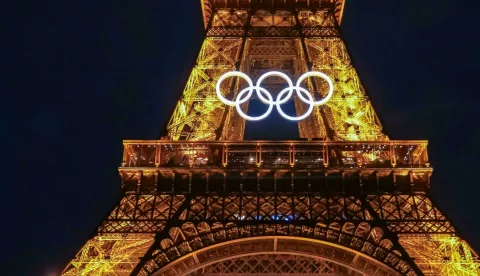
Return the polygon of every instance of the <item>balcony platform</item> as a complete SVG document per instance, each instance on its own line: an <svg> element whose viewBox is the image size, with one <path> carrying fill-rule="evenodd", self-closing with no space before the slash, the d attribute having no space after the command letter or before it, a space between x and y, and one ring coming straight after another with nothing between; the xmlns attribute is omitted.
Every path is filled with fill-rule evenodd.
<svg viewBox="0 0 480 276"><path fill-rule="evenodd" d="M364 141L358 142L326 141L195 141L146 140L125 140L123 160L119 170L122 177L122 185L129 190L151 190L185 192L284 192L359 193L363 191L370 192L401 192L426 191L429 187L432 170L428 161L427 141Z"/></svg>

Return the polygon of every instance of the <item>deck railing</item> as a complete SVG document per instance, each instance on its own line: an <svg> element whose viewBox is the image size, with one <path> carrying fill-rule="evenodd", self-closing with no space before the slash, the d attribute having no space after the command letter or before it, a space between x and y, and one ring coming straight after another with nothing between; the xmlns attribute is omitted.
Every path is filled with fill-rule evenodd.
<svg viewBox="0 0 480 276"><path fill-rule="evenodd" d="M427 141L385 141L381 142L373 141L352 142L342 141L187 141L153 140L126 140L124 144L124 151L122 167L184 167L199 168L203 167L240 168L270 168L274 169L291 168L305 169L314 168L421 168L429 167L427 148Z"/></svg>

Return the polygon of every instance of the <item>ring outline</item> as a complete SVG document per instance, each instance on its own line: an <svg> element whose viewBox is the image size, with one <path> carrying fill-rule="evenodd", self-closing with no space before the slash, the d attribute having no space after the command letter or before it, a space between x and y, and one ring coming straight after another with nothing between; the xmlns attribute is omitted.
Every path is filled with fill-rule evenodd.
<svg viewBox="0 0 480 276"><path fill-rule="evenodd" d="M218 80L216 86L216 93L221 102L227 105L236 107L237 111L241 117L247 120L256 121L266 118L271 112L274 104L281 116L289 120L297 121L304 119L310 115L313 111L314 106L322 105L329 101L333 94L333 83L327 75L321 72L315 71L310 71L300 75L294 87L290 78L284 73L277 71L271 71L261 75L254 87L252 80L245 73L238 71L231 71L222 75ZM222 82L229 77L238 77L242 78L250 85L239 92L235 101L226 99L221 93L220 87ZM299 85L308 77L319 77L327 81L329 88L327 95L321 100L315 101L313 97L308 90ZM286 114L282 109L280 105L288 101L292 96L294 89L300 100L309 105L308 110L302 115L293 117ZM266 112L259 116L250 116L241 110L240 105L248 101L251 97L254 90L261 101L269 106ZM260 86L263 80L271 76L279 76L287 82L288 86L280 92L275 100L268 90ZM307 99L302 95L304 92L307 96ZM262 94L268 95L266 99ZM283 96L283 95L288 92L288 96ZM246 96L243 95L248 92Z"/></svg>

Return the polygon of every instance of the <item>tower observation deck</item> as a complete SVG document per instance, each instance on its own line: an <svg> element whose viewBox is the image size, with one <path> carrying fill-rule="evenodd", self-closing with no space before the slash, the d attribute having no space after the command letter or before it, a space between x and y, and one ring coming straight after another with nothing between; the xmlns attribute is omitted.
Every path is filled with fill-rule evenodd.
<svg viewBox="0 0 480 276"><path fill-rule="evenodd" d="M427 141L393 140L386 135L356 71L341 35L340 25L346 1L324 0L201 0L205 39L184 89L165 130L165 136L158 140L126 140L120 168L122 198L64 270L63 275L365 275L479 275L477 255L431 198L429 191L433 170L428 158ZM298 140L244 140L245 126L271 114L278 111L284 118L298 122ZM256 117L248 112L250 98L265 103L265 114ZM295 114L287 114L281 108L289 100L294 106Z"/></svg>

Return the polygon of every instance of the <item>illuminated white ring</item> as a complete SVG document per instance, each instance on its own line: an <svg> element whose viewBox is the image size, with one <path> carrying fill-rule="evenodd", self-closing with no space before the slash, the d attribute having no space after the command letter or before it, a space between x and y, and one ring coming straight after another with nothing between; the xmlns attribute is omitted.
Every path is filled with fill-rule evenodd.
<svg viewBox="0 0 480 276"><path fill-rule="evenodd" d="M264 79L269 77L272 76L278 76L287 81L288 85L289 86L285 89L288 89L289 94L284 99L280 101L280 97L277 96L277 100L273 103L278 104L282 104L286 102L292 96L293 90L293 84L290 78L285 74L281 72L276 71L272 71L264 74L257 80L256 87L257 95L262 102L266 104L270 104L259 92L258 88L261 87L261 83Z"/></svg>
<svg viewBox="0 0 480 276"><path fill-rule="evenodd" d="M259 77L255 86L249 77L244 73L237 71L232 71L226 73L220 77L216 85L216 93L220 101L230 106L235 106L240 116L247 120L257 121L266 118L271 112L275 104L276 107L281 116L289 120L298 121L303 119L310 115L313 111L314 106L325 104L333 95L333 84L330 78L322 72L315 71L304 73L297 81L295 87L287 75L281 72L275 71L268 72ZM300 86L303 80L310 76L323 78L329 85L329 90L326 96L321 101L315 101L310 92L304 88ZM238 77L243 78L250 85L240 91L236 100L231 101L225 98L221 93L220 87L222 82L229 77ZM292 96L294 89L300 100L309 105L309 107L305 114L295 117L287 115L282 109L280 105L288 101ZM269 105L268 109L264 114L255 117L247 115L246 113L241 110L241 105L250 99L254 90L255 90L258 97L262 102ZM272 95L264 88L260 86L262 81L266 78L272 76L279 76L288 82L288 87L282 90L274 102ZM287 96L282 96L288 92ZM302 94L306 94L305 98ZM262 95L265 94L266 98Z"/></svg>
<svg viewBox="0 0 480 276"><path fill-rule="evenodd" d="M261 115L256 117L250 116L245 113L241 110L241 105L240 103L235 105L237 111L240 115L242 117L247 120L254 121L262 120L263 119L267 117L271 112L275 103L271 94L264 88L260 87L256 87L257 91L257 95L260 94L260 90L261 91L267 95L269 107L265 113ZM252 88L248 87L244 89L238 94L238 99L242 98L243 94L249 91L249 96L251 93L251 89ZM249 99L249 97L245 97L244 99Z"/></svg>
<svg viewBox="0 0 480 276"><path fill-rule="evenodd" d="M218 98L225 104L230 106L234 106L239 105L249 100L253 92L253 83L251 79L245 74L241 72L237 71L232 71L226 73L219 78L216 85L216 93ZM248 86L249 94L243 99L244 100L239 102L237 101L231 101L225 98L221 93L220 86L221 84L226 78L231 77L236 77L240 77L247 81L249 88Z"/></svg>
<svg viewBox="0 0 480 276"><path fill-rule="evenodd" d="M279 103L276 106L277 110L281 115L283 117L289 120L296 121L302 120L309 116L313 111L314 106L313 102L315 101L309 91L302 87L295 87L298 96L299 95L301 91L302 92L306 94L309 99L309 101L303 101L310 105L308 109L303 115L295 117L287 115L282 109ZM286 92L288 88L285 88L285 89L281 91L277 97L277 103L279 98Z"/></svg>
<svg viewBox="0 0 480 276"><path fill-rule="evenodd" d="M307 72L300 76L296 83L297 93L298 97L303 101L306 103L311 103L316 106L325 104L331 97L333 94L333 84L330 78L326 74L316 71L310 71L312 72ZM302 96L299 92L298 88L300 88L300 85L303 80L311 76L318 77L322 78L327 81L327 82L329 86L329 90L327 94L322 100L318 101L308 100Z"/></svg>

